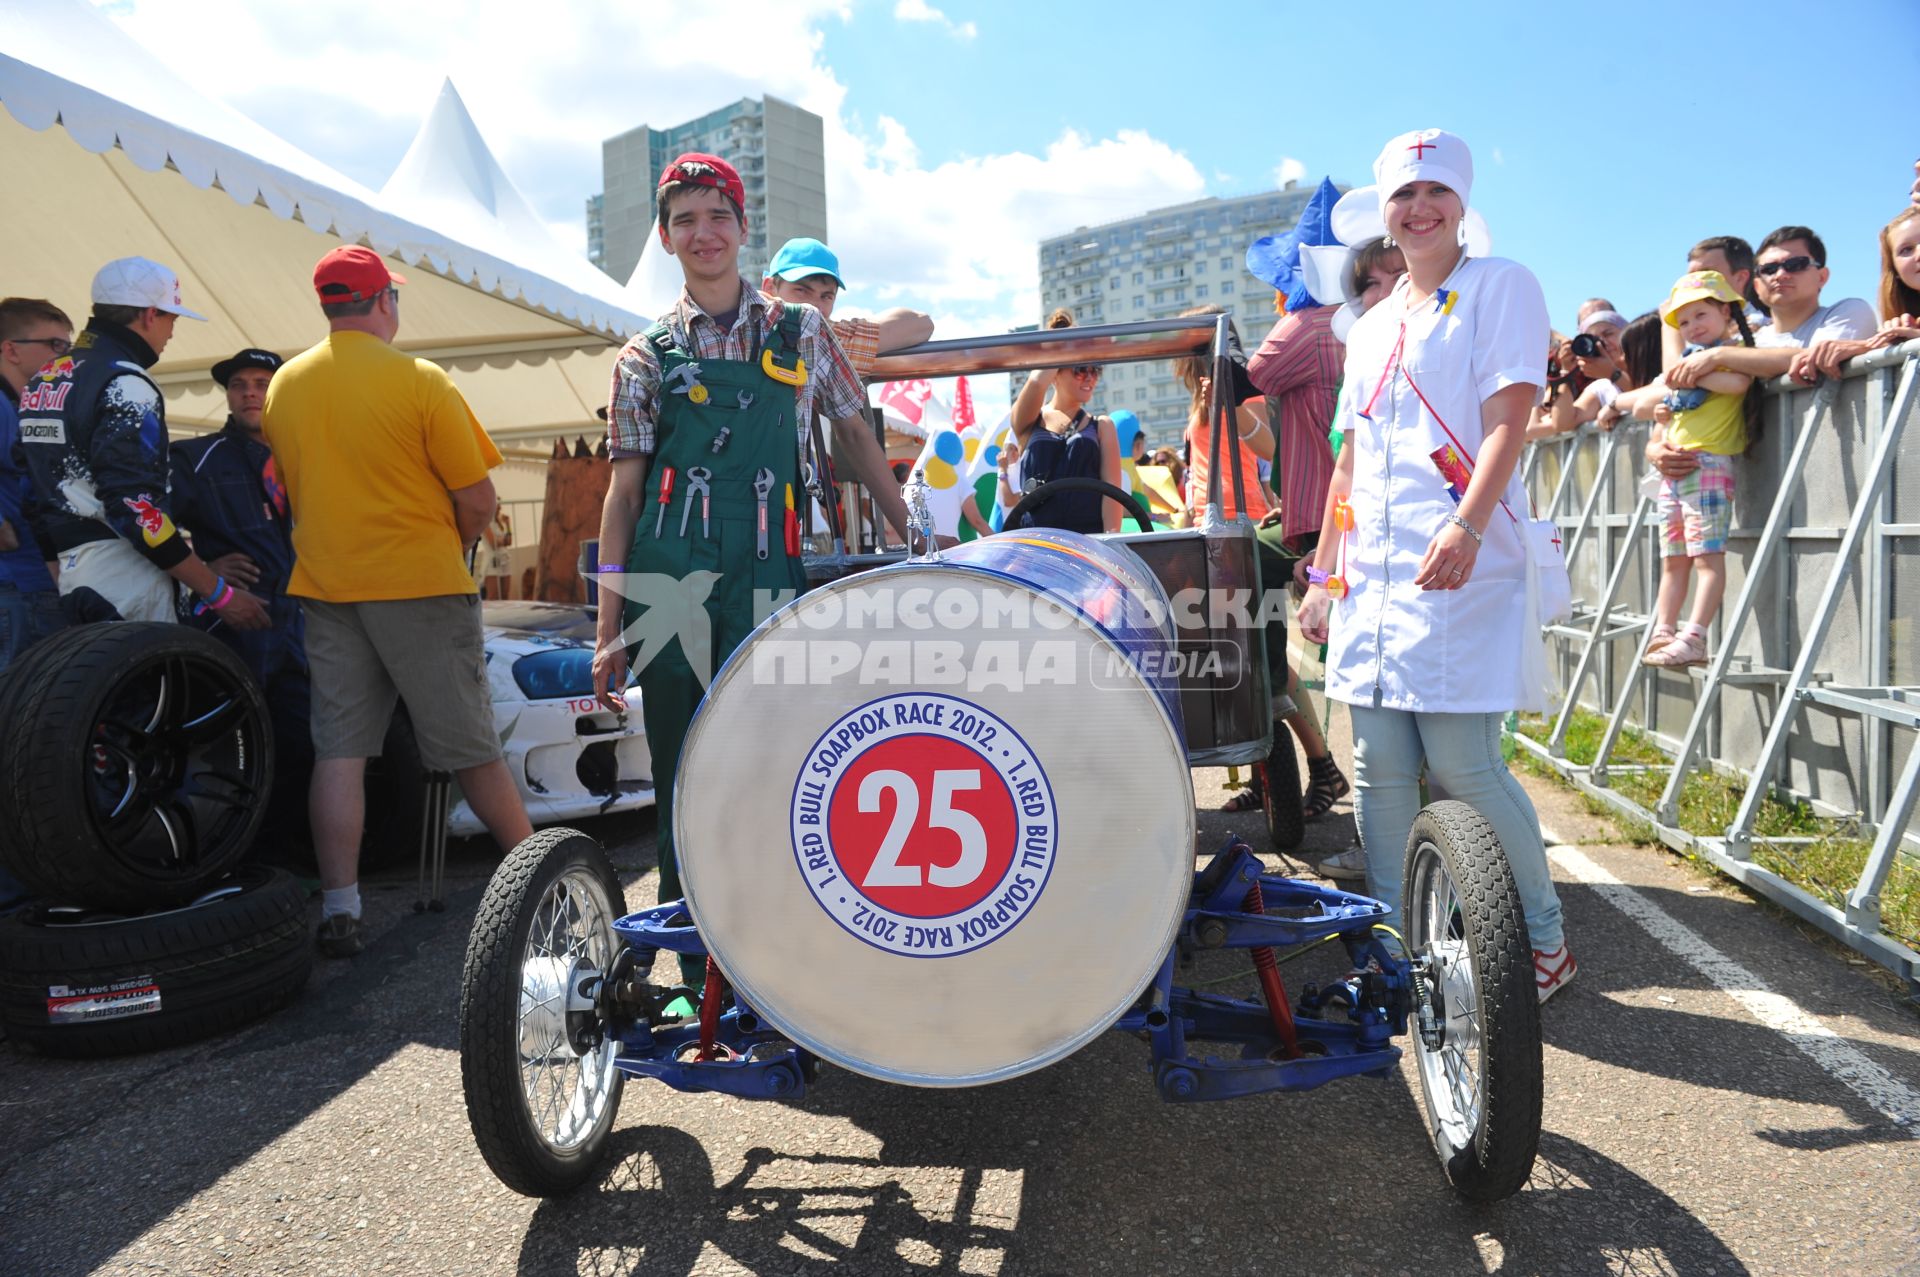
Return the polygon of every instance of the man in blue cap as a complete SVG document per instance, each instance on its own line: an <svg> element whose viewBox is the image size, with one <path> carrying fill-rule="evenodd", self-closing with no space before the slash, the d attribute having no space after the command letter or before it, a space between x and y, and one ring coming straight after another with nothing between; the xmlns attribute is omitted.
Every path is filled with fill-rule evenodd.
<svg viewBox="0 0 1920 1277"><path fill-rule="evenodd" d="M878 354L921 344L931 338L935 325L926 314L905 308L893 308L872 319L832 319L837 298L846 287L836 253L818 239L803 237L788 240L772 257L761 291L788 303L812 305L829 321L857 374L865 381Z"/></svg>

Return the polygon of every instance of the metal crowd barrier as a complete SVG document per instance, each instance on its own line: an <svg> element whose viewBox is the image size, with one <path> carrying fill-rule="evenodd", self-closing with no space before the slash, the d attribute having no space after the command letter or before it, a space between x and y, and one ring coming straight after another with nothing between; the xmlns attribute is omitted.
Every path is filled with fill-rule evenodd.
<svg viewBox="0 0 1920 1277"><path fill-rule="evenodd" d="M1727 552L1727 593L1710 637L1711 664L1683 671L1642 666L1660 572L1657 503L1639 491L1648 425L1626 421L1609 434L1589 426L1531 447L1524 464L1525 483L1538 507L1561 525L1574 587L1575 615L1547 633L1564 694L1544 743L1518 736L1519 745L1549 762L1581 791L1654 828L1666 844L1700 857L1907 980L1920 997L1920 954L1882 932L1879 900L1896 857L1920 851L1920 836L1911 827L1920 785L1920 433L1915 427L1920 341L1853 360L1841 378L1807 390L1781 381L1767 387L1762 442L1736 465L1734 524ZM1810 843L1813 839L1762 836L1756 820L1768 793L1809 803L1817 815L1853 821L1873 842L1862 872L1837 906L1752 860L1756 845ZM1737 815L1720 835L1699 835L1680 829L1678 803L1689 772L1702 766L1745 783ZM1564 756L1569 728L1578 708L1604 714L1607 726L1591 764L1577 765ZM1612 761L1623 734L1631 726L1674 759L1658 769ZM1662 795L1649 807L1612 787L1613 776L1648 770L1666 771Z"/></svg>

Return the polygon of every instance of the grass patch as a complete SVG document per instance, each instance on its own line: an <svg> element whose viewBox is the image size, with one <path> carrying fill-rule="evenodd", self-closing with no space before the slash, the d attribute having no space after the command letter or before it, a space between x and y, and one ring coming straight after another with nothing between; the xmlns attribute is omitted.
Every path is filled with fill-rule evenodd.
<svg viewBox="0 0 1920 1277"><path fill-rule="evenodd" d="M1837 908L1844 908L1847 894L1858 880L1872 846L1850 822L1827 820L1816 815L1808 804L1768 795L1756 812L1755 837L1794 837L1814 840L1803 844L1754 844L1754 861ZM1696 770L1685 776L1678 799L1676 825L1690 835L1721 837L1734 820L1746 791L1745 783L1716 773ZM1648 810L1657 804L1667 783L1672 760L1642 734L1630 728L1622 732L1609 761L1618 764L1643 764L1660 770L1612 773L1610 787ZM1911 948L1920 949L1920 867L1908 858L1896 857L1881 896L1882 931ZM1607 724L1599 714L1579 709L1570 722L1564 740L1566 757L1577 766L1591 765ZM1602 802L1582 795L1589 813L1610 819L1625 842L1656 846L1661 842L1651 824L1623 816ZM1520 770L1542 778L1564 780L1553 766L1522 749L1513 760ZM1551 721L1537 715L1521 715L1519 732L1543 744L1551 735ZM1697 864L1710 869L1706 862L1690 857Z"/></svg>

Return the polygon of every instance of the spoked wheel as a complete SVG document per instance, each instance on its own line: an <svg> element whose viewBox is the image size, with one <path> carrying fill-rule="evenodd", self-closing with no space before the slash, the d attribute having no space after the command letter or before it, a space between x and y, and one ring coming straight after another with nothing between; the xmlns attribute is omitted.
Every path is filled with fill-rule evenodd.
<svg viewBox="0 0 1920 1277"><path fill-rule="evenodd" d="M1449 800L1425 808L1416 819L1409 842L1403 901L1407 941L1418 985L1413 1052L1432 1140L1452 1185L1463 1197L1478 1201L1496 1201L1519 1191L1531 1173L1540 1135L1543 1086L1539 1010L1522 907L1506 856L1490 823L1470 806Z"/></svg>
<svg viewBox="0 0 1920 1277"><path fill-rule="evenodd" d="M133 913L190 899L249 850L264 814L272 777L272 733L262 695L239 659L218 640L183 625L112 623L81 628L59 638L33 663L31 683L10 692L0 763L6 822L17 834L8 856L16 875L49 898Z"/></svg>
<svg viewBox="0 0 1920 1277"><path fill-rule="evenodd" d="M624 912L618 878L597 842L575 830L556 828L538 832L519 845L496 870L478 912L464 966L460 1012L462 1078L470 1121L483 1158L506 1186L531 1197L570 1192L593 1175L617 1114L624 1078L615 1065L618 1043L594 1008L600 985L623 945L611 926Z"/></svg>
<svg viewBox="0 0 1920 1277"><path fill-rule="evenodd" d="M1305 823L1298 763L1292 731L1280 721L1273 724L1273 743L1268 757L1258 764L1262 786L1262 802L1271 844L1276 850L1290 851L1299 847L1305 839Z"/></svg>

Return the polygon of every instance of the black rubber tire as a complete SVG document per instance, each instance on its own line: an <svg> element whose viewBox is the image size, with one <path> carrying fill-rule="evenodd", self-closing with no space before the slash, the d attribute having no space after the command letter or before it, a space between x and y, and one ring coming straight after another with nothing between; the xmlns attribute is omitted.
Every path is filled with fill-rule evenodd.
<svg viewBox="0 0 1920 1277"><path fill-rule="evenodd" d="M194 899L250 851L265 814L272 781L273 735L263 696L242 662L220 641L184 625L114 622L78 627L30 654L0 698L0 825L9 832L3 852L8 870L47 901L79 904L129 915ZM183 864L116 849L146 825L114 835L93 771L96 726L148 667L166 661L191 661L202 679L217 678L232 693L219 703L232 708L212 738L250 771L251 781L222 792L199 780L175 777L159 786L177 800L172 809L178 819L183 803L191 809L196 846ZM172 739L137 732L144 741ZM218 809L202 818L209 801Z"/></svg>
<svg viewBox="0 0 1920 1277"><path fill-rule="evenodd" d="M568 1150L555 1150L533 1127L521 1074L519 1054L522 963L540 902L550 886L570 869L583 869L604 889L609 922L625 913L622 890L610 862L596 840L571 828L555 827L534 833L507 856L491 879L475 919L463 970L460 1004L461 1074L470 1124L483 1158L506 1187L530 1197L560 1196L576 1189L596 1175L618 1112L625 1076L615 1069L605 1110L590 1133ZM622 942L615 936L613 955Z"/></svg>
<svg viewBox="0 0 1920 1277"><path fill-rule="evenodd" d="M306 984L313 960L305 888L286 871L248 865L214 888L218 896L172 910L126 917L38 907L0 920L0 1016L13 1043L51 1056L90 1057L160 1049L200 1039L263 1015L289 1002ZM158 997L156 1009L88 1020L55 1021L49 1000L115 986L131 1001L145 988Z"/></svg>
<svg viewBox="0 0 1920 1277"><path fill-rule="evenodd" d="M1273 744L1266 759L1257 764L1262 785L1262 804L1272 848L1282 851L1291 851L1301 846L1305 837L1305 822L1300 774L1293 733L1284 723L1276 722L1273 726Z"/></svg>
<svg viewBox="0 0 1920 1277"><path fill-rule="evenodd" d="M1450 1183L1462 1197L1479 1202L1499 1201L1517 1192L1528 1181L1538 1150L1542 1122L1543 1070L1540 1017L1529 939L1521 902L1507 858L1491 823L1472 807L1458 801L1442 801L1425 808L1415 819L1408 845L1402 910L1407 941L1417 958L1426 940L1420 893L1431 866L1443 866L1454 882L1475 987L1482 1035L1478 1099L1479 1119L1469 1138L1456 1145L1442 1132L1425 1070L1419 1065L1424 1049L1416 1031L1411 1047L1430 1133Z"/></svg>

